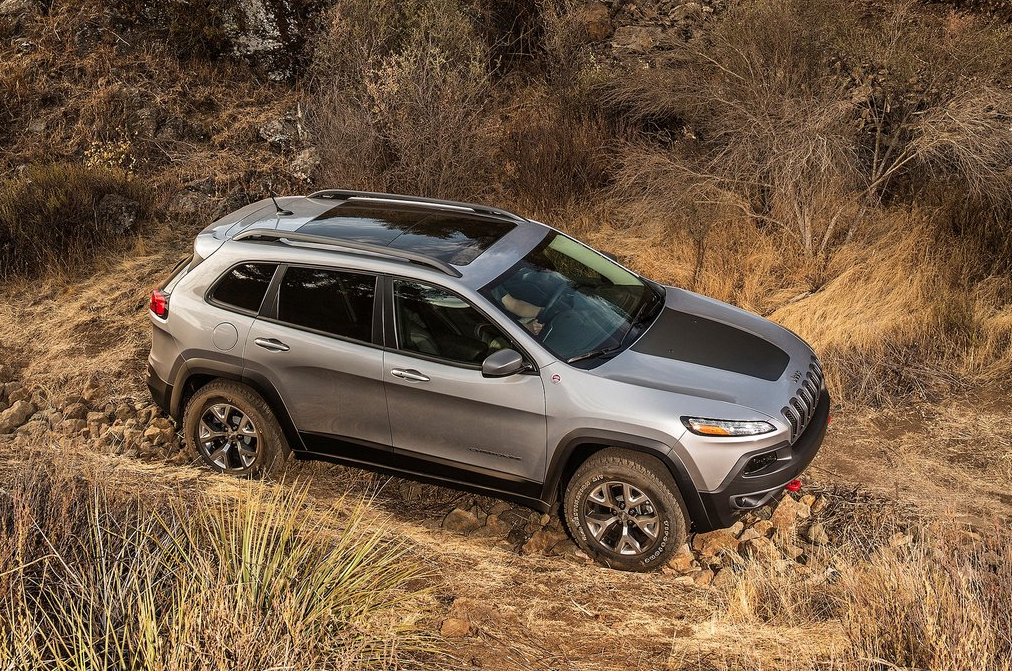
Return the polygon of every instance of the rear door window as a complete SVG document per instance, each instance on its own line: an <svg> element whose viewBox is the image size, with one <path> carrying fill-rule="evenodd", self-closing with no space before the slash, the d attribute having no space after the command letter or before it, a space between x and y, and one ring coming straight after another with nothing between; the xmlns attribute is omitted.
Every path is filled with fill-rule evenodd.
<svg viewBox="0 0 1012 671"><path fill-rule="evenodd" d="M374 275L335 270L292 266L287 269L281 281L278 296L278 320L291 325L340 337L365 342L371 342L376 279Z"/></svg>
<svg viewBox="0 0 1012 671"><path fill-rule="evenodd" d="M216 284L211 293L212 302L250 314L258 313L278 264L264 263L246 263L235 267L221 278Z"/></svg>

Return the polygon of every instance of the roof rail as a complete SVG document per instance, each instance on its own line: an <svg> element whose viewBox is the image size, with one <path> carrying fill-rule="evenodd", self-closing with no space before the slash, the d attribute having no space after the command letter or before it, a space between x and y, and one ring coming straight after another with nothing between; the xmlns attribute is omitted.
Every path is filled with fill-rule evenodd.
<svg viewBox="0 0 1012 671"><path fill-rule="evenodd" d="M253 228L241 232L234 236L232 240L265 240L297 242L315 244L344 249L367 252L394 258L427 266L454 277L462 277L461 272L446 262L418 253L372 244L339 239L326 236L273 229Z"/></svg>
<svg viewBox="0 0 1012 671"><path fill-rule="evenodd" d="M312 193L306 197L313 198L350 200L365 200L381 202L392 202L467 211L482 215L506 218L521 222L527 221L523 217L511 212L477 204L468 203L394 194L337 189L327 189Z"/></svg>

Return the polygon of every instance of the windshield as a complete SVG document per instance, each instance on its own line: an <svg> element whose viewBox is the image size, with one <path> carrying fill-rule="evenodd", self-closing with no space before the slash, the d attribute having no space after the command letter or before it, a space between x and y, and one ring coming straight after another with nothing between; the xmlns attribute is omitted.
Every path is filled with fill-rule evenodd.
<svg viewBox="0 0 1012 671"><path fill-rule="evenodd" d="M568 363L606 357L617 353L656 316L663 300L653 288L637 276L595 251L560 233L554 233L515 266L483 289L482 293L513 320L523 326L552 354Z"/></svg>

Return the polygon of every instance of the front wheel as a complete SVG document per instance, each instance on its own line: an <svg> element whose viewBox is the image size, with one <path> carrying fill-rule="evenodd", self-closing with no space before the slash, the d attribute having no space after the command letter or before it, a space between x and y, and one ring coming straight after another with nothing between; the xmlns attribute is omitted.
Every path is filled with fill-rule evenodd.
<svg viewBox="0 0 1012 671"><path fill-rule="evenodd" d="M183 416L183 431L187 446L214 470L231 475L245 476L281 475L291 451L283 432L272 410L259 394L244 384L228 380L218 379L199 389L188 401Z"/></svg>
<svg viewBox="0 0 1012 671"><path fill-rule="evenodd" d="M571 535L579 547L598 562L615 569L634 571L650 571L665 565L684 542L686 534L686 513L676 485L666 467L654 457L618 448L609 448L594 454L581 465L567 484L564 499L565 519Z"/></svg>

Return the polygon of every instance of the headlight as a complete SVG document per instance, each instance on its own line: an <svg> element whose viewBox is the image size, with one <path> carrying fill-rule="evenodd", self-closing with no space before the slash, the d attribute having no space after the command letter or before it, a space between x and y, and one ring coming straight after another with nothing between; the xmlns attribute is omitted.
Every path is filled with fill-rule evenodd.
<svg viewBox="0 0 1012 671"><path fill-rule="evenodd" d="M722 420L691 417L682 417L681 420L687 429L696 435L713 436L723 436L727 437L760 435L774 431L775 427L767 421L750 421Z"/></svg>

